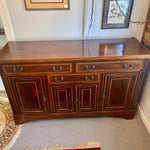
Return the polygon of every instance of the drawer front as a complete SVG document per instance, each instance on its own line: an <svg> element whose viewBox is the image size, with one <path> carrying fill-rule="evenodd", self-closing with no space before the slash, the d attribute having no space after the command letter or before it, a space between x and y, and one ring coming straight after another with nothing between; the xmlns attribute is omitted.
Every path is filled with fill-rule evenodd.
<svg viewBox="0 0 150 150"><path fill-rule="evenodd" d="M63 72L67 73L68 72L72 72L72 64L38 64L34 65L32 63L31 65L29 64L27 65L4 65L2 66L3 68L4 73L8 74L25 73L40 73L38 72L43 73L41 72L46 73L44 72L52 73L56 73Z"/></svg>
<svg viewBox="0 0 150 150"><path fill-rule="evenodd" d="M85 83L88 82L92 83L90 82L94 83L92 82L96 83L94 82L98 83L99 81L99 74L81 74L83 75L79 74L61 74L63 75L50 76L48 77L49 83L50 84L57 84L64 83L62 84L67 83L75 83L79 82L77 83L83 83L81 82Z"/></svg>
<svg viewBox="0 0 150 150"><path fill-rule="evenodd" d="M111 71L140 71L142 68L142 61L114 61L110 62L110 61L108 62L98 62L82 63L77 63L76 66L76 72L87 72L102 71L108 70Z"/></svg>

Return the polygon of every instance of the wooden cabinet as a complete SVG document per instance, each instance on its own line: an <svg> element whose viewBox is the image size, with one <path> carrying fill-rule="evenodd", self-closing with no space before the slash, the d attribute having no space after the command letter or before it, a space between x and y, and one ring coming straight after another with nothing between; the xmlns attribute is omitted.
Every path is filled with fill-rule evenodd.
<svg viewBox="0 0 150 150"><path fill-rule="evenodd" d="M98 98L97 94L98 90L98 85L96 84L89 84L71 85L66 85L62 84L60 85L52 85L50 88L50 93L53 104L53 109L54 113L62 113L79 112L88 112L95 111L96 109L96 103Z"/></svg>
<svg viewBox="0 0 150 150"><path fill-rule="evenodd" d="M78 63L76 67L77 72L86 72L93 71L91 72L104 71L109 71L118 72L118 70L123 71L127 71L125 70L132 71L140 71L142 67L142 61L140 60L136 61L138 60L134 60L130 61L131 60L125 61L119 61L115 60L117 61L110 61L98 62L82 63Z"/></svg>
<svg viewBox="0 0 150 150"><path fill-rule="evenodd" d="M46 99L46 95L43 87L43 83L42 77L22 77L19 76L15 77L8 77L8 79L9 85L12 90L13 95L14 97L14 101L15 101L18 108L19 108L19 112L16 114L46 114L46 104L45 106Z"/></svg>
<svg viewBox="0 0 150 150"><path fill-rule="evenodd" d="M45 65L41 64L26 64L18 65L20 64L14 65L3 65L3 69L5 73L13 75L14 74L18 73L22 74L22 73L24 74L25 73L29 74L44 73L42 72L47 73L56 73L54 72L68 73L72 72L72 64L67 63L65 64L43 64Z"/></svg>
<svg viewBox="0 0 150 150"><path fill-rule="evenodd" d="M24 42L8 42L4 48L0 52L0 74L3 80L9 100L11 104L16 124L20 124L29 121L42 118L76 117L83 116L116 116L131 119L133 118L136 110L136 106L146 72L148 68L148 63L150 58L150 54L134 37L129 39L103 40L71 41Z"/></svg>
<svg viewBox="0 0 150 150"><path fill-rule="evenodd" d="M66 85L54 85L50 87L50 92L51 98L53 105L53 109L55 113L72 112L73 112L73 87L72 85L68 85L64 84Z"/></svg>
<svg viewBox="0 0 150 150"><path fill-rule="evenodd" d="M138 77L138 73L129 73L123 72L125 73L107 73L105 76L105 85L102 98L103 98L103 110L105 111L109 110L113 111L118 110L130 109L131 102L133 101L133 97L134 91L136 84L137 79Z"/></svg>
<svg viewBox="0 0 150 150"><path fill-rule="evenodd" d="M98 97L98 85L96 84L85 84L83 85L76 85L76 97L75 102L77 105L76 104L76 108L77 106L76 111L81 112L88 112L95 111L96 109L96 105Z"/></svg>

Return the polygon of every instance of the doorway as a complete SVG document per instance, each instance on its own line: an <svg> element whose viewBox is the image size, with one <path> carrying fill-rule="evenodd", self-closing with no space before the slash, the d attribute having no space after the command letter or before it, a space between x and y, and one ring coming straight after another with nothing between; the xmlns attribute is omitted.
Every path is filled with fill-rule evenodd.
<svg viewBox="0 0 150 150"><path fill-rule="evenodd" d="M4 29L1 19L0 17L0 51L2 49L7 42L7 41Z"/></svg>
<svg viewBox="0 0 150 150"><path fill-rule="evenodd" d="M0 19L0 52L4 46L7 42L7 37L6 39L5 31L1 20L1 16ZM1 79L1 76L0 79L0 93L4 93L5 91L5 89Z"/></svg>

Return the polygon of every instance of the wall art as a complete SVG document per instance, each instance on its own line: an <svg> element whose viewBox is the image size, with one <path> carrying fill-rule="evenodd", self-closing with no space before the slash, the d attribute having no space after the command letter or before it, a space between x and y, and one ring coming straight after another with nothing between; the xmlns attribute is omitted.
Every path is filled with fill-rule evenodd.
<svg viewBox="0 0 150 150"><path fill-rule="evenodd" d="M107 29L124 28L128 28L129 26L129 22L132 10L133 2L135 0L104 0L103 14L102 23L102 29Z"/></svg>
<svg viewBox="0 0 150 150"><path fill-rule="evenodd" d="M142 42L150 51L150 7L148 13L147 18L147 22L145 26L144 34L143 35Z"/></svg>
<svg viewBox="0 0 150 150"><path fill-rule="evenodd" d="M69 0L25 0L25 4L26 10L52 10L50 9L54 10L65 9L69 9Z"/></svg>

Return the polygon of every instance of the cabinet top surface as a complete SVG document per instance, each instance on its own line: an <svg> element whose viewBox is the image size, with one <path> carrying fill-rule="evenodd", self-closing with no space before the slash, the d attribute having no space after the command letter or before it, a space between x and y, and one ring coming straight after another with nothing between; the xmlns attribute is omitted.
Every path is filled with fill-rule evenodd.
<svg viewBox="0 0 150 150"><path fill-rule="evenodd" d="M131 38L127 39L116 39L102 40L98 39L92 40L79 40L57 41L24 41L8 42L2 50L0 50L0 61L1 63L6 62L18 62L16 61L23 62L30 62L38 61L36 62L49 61L65 61L83 59L83 60L98 59L125 59L150 58L150 52L141 44L134 38Z"/></svg>

